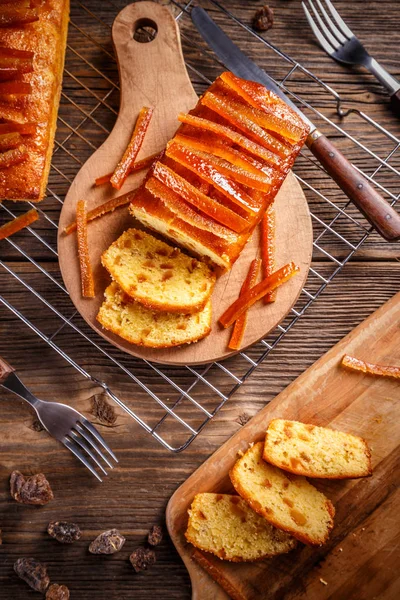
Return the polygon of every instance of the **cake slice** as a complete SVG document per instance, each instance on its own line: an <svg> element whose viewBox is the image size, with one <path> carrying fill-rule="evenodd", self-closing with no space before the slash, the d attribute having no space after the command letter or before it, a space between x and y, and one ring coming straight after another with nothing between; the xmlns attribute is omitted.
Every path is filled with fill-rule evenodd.
<svg viewBox="0 0 400 600"><path fill-rule="evenodd" d="M235 562L250 562L288 552L296 546L296 540L286 533L275 528L251 509L243 499L236 495L209 493L201 493L196 495L189 510L189 520L187 530L185 534L187 540L199 549L212 553L220 558Z"/></svg>
<svg viewBox="0 0 400 600"><path fill-rule="evenodd" d="M128 297L114 281L105 291L105 300L100 308L97 318L104 328L133 344L153 348L167 348L197 341L207 336L211 330L211 301L208 302L203 310L196 314L181 315L174 313L163 313L149 309Z"/></svg>
<svg viewBox="0 0 400 600"><path fill-rule="evenodd" d="M280 469L267 463L263 459L263 441L253 445L235 464L230 473L230 477L233 485L242 498L246 500L250 507L274 526L287 532L306 544L313 545L321 545L326 541L333 526L334 508L329 500L303 477L286 473Z"/></svg>
<svg viewBox="0 0 400 600"><path fill-rule="evenodd" d="M275 419L270 422L266 434L263 456L264 460L289 472L310 477L336 479L355 478L369 476L372 472L370 451L366 442L360 437L328 428L316 426L299 422L280 419Z"/></svg>
<svg viewBox="0 0 400 600"><path fill-rule="evenodd" d="M101 259L103 265L125 293L148 308L155 311L165 311L171 313L188 314L197 313L204 308L209 299L215 283L215 274L206 264L183 253L179 249L175 248L145 232L137 229L128 229L103 254Z"/></svg>

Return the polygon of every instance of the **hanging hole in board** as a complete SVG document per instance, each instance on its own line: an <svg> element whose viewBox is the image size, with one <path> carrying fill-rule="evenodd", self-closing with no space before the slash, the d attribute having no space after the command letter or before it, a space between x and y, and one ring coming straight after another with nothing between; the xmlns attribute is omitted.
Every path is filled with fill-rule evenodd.
<svg viewBox="0 0 400 600"><path fill-rule="evenodd" d="M137 20L133 28L133 37L137 42L142 43L147 43L153 41L157 35L158 28L156 23L152 19L146 18L142 18Z"/></svg>

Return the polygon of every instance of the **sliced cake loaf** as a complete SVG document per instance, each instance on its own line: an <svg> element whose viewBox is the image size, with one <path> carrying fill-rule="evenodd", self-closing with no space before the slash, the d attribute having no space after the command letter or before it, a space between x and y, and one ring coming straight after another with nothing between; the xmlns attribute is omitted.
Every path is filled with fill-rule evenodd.
<svg viewBox="0 0 400 600"><path fill-rule="evenodd" d="M215 282L215 275L209 266L183 253L179 250L143 231L135 229L128 229L102 255L102 264L125 293L148 308L159 311L165 311L171 313L196 313L203 309L210 298Z"/></svg>
<svg viewBox="0 0 400 600"><path fill-rule="evenodd" d="M295 547L296 541L292 536L272 526L262 517L252 510L240 496L224 494L206 493L200 493L195 496L189 511L189 520L187 530L185 534L187 540L199 549L212 553L220 558L235 562L254 561L288 552Z"/></svg>
<svg viewBox="0 0 400 600"><path fill-rule="evenodd" d="M286 473L278 468L267 463L262 459L264 442L260 442L253 445L235 464L230 473L231 480L236 490L257 513L261 515L269 522L280 529L288 532L304 543L312 545L320 545L326 541L333 526L334 507L329 500L303 477Z"/></svg>
<svg viewBox="0 0 400 600"><path fill-rule="evenodd" d="M208 301L204 309L196 314L182 314L154 311L133 300L120 289L114 281L105 291L105 300L100 308L97 318L104 328L112 332L131 343L152 348L167 348L197 341L207 336L211 330L211 301Z"/></svg>
<svg viewBox="0 0 400 600"><path fill-rule="evenodd" d="M371 457L367 443L362 438L343 432L294 421L275 419L269 424L266 435L263 456L265 460L274 465L295 474L318 478L340 479L364 477L372 474Z"/></svg>

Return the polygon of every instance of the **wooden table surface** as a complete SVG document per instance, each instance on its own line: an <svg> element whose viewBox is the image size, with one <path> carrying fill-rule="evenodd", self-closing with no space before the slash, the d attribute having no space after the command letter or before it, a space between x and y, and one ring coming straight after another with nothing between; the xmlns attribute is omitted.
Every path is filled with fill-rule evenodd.
<svg viewBox="0 0 400 600"><path fill-rule="evenodd" d="M191 597L189 577L167 535L157 551L157 563L149 572L136 575L126 558L142 542L152 524L163 522L165 507L173 491L215 450L268 402L333 345L399 290L400 270L398 244L386 244L374 233L267 359L229 401L187 450L175 455L161 447L150 435L119 409L115 409L116 419L112 426L98 426L120 459L120 464L102 485L95 483L72 457L42 431L37 431L28 407L10 394L0 393L0 528L3 532L3 543L0 547L0 598L19 600L36 595L13 574L13 563L18 557L32 556L47 563L52 581L69 585L72 599L148 599L155 596L165 599L187 600ZM389 110L386 93L373 78L360 70L351 71L332 62L314 43L298 0L270 0L275 12L275 24L267 38L312 70L342 95L346 108L359 108L399 136L400 122ZM23 379L39 397L59 399L90 415L98 389L78 375L74 369L46 346L8 310L0 305L0 354L16 367ZM398 50L400 39L400 15L397 2L382 0L378 2L336 0L335 6L376 58L382 61L393 74L400 77ZM54 486L55 500L45 508L20 506L10 499L8 489L9 475L15 468L26 474L43 471ZM72 0L72 19L76 24L70 27L70 43L78 42L74 37L99 14L109 23L126 2L105 2L100 9L96 1L79 2ZM100 531L117 527L128 538L124 550L111 557L98 557L87 554L87 545ZM99 375L108 368L105 361L70 333L63 338L63 349L74 355L86 369ZM59 545L45 533L49 520L73 520L80 524L83 534L81 541L69 547ZM30 316L37 310L31 297L0 267L0 292ZM387 140L350 114L344 121L363 142L378 151L387 149ZM0 247L0 259L29 281L35 282L34 269L7 243ZM57 278L58 268L52 256L43 252L30 235L20 243ZM247 24L262 1L242 2L236 0L224 3ZM309 181L333 199L344 200L334 185L314 171L308 173ZM146 393L137 392L133 406L151 420L154 404ZM247 42L246 50L266 66L274 66L274 57L266 56L255 40ZM53 171L50 183L60 196L65 195L67 183ZM99 23L96 40L112 54L109 32L102 30ZM117 82L117 71L110 58L101 65L110 79ZM42 205L47 214L57 220L58 204L50 199ZM48 333L56 329L57 319L43 316L40 326ZM127 391L126 381L115 373L112 388L122 394ZM314 265L322 272L331 270L329 262L316 252ZM327 115L334 118L334 109L315 92L315 100ZM218 74L198 55L198 68L211 77ZM69 103L63 103L60 112L59 134L61 138ZM56 156L58 167L73 177L75 170ZM37 231L50 241L52 234L42 221ZM74 79L66 74L64 87L67 92L74 89ZM398 179L389 176L391 192L399 193ZM85 160L85 155L75 141L71 151ZM94 87L83 66L78 76ZM373 598L364 587L357 599ZM86 48L83 34L80 46L74 45L81 53ZM347 145L349 154L357 161L357 151ZM117 111L118 99L110 97L109 103ZM193 72L194 81L201 91L201 79ZM332 253L340 254L340 247L332 243ZM186 16L182 26L189 33L189 24ZM392 162L399 167L399 158L395 155ZM196 61L184 42L184 50ZM240 35L235 27L236 40L240 42ZM346 579L346 572L335 576ZM163 397L161 385L157 391Z"/></svg>

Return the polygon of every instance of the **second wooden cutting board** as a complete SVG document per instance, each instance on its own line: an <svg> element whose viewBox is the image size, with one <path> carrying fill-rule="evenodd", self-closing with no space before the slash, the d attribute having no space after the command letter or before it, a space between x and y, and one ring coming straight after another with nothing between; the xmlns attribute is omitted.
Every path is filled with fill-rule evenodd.
<svg viewBox="0 0 400 600"><path fill-rule="evenodd" d="M400 573L398 567L400 556L400 502L398 462L400 453L400 381L345 371L340 365L341 358L347 353L368 361L400 366L400 292L333 348L279 395L201 466L172 496L167 509L167 525L174 543L190 573L193 589L193 600L270 600L274 599L295 600L397 600L400 596ZM286 555L256 563L229 563L207 554L208 571L212 578L193 560L193 548L185 542L184 533L187 522L187 510L195 494L203 491L232 492L228 474L236 459L238 450L245 450L249 443L263 439L268 422L277 416L330 427L360 435L366 439L372 448L373 476L365 479L341 481L313 480L314 484L332 500L336 508L335 525L328 543L319 549L302 546ZM228 594L213 579L220 582Z"/></svg>

